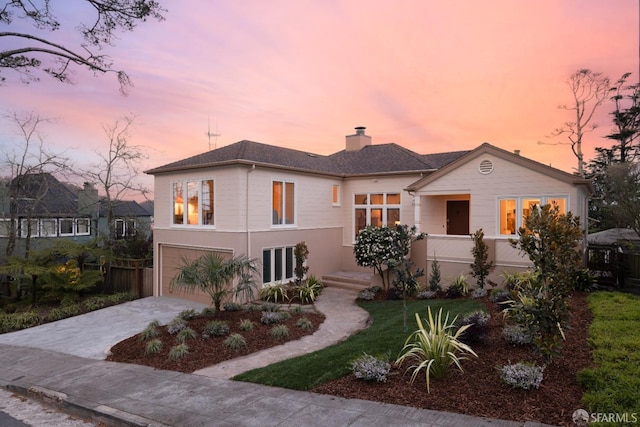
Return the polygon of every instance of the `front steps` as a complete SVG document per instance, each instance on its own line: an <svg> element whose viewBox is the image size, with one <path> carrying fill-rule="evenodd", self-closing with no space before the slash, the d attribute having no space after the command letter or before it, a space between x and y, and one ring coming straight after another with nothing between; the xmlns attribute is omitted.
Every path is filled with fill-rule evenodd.
<svg viewBox="0 0 640 427"><path fill-rule="evenodd" d="M331 273L322 276L321 281L326 286L352 290L361 291L371 286L372 286L371 275L370 273L366 273L349 271L340 271Z"/></svg>

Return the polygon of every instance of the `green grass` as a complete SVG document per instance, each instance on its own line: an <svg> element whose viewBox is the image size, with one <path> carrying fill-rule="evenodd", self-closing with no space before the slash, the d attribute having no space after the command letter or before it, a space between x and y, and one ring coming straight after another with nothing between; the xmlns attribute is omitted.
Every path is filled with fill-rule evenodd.
<svg viewBox="0 0 640 427"><path fill-rule="evenodd" d="M594 317L589 332L589 340L597 368L583 370L578 376L581 383L587 390L582 398L590 413L635 413L640 415L640 296L613 292L598 292L589 296L588 302Z"/></svg>
<svg viewBox="0 0 640 427"><path fill-rule="evenodd" d="M395 360L403 346L406 339L416 328L414 313L419 312L421 317L427 317L427 306L431 306L433 312L443 306L443 311L450 311L451 318L483 309L482 305L475 300L421 300L409 302L407 306L407 318L408 332L403 330L403 301L392 301L365 303L360 305L369 312L373 321L372 325L364 331L359 332L342 342L319 351L279 362L266 367L250 371L233 378L237 380L300 390L307 390L323 383L350 373L350 362L365 353L377 356L386 356L391 360Z"/></svg>

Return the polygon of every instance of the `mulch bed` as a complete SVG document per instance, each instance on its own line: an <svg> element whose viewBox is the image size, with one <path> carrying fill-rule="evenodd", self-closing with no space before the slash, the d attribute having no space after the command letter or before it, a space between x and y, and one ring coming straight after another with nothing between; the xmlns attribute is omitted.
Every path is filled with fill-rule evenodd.
<svg viewBox="0 0 640 427"><path fill-rule="evenodd" d="M508 343L502 337L503 317L498 307L487 299L481 299L491 315L488 332L479 343L472 344L473 349L480 357L463 360L464 373L452 368L444 378L430 380L431 393L427 393L424 373L420 374L413 385L409 382L411 373L405 371L405 367L393 369L386 384L357 380L353 374L318 386L312 391L349 398L355 398L429 409L524 422L528 420L557 425L573 425L572 415L575 410L583 407L581 400L584 390L577 382L576 375L582 369L593 366L591 352L587 342L587 333L592 317L583 294L575 293L571 300L572 315L561 352L544 371L544 379L539 389L530 391L512 388L500 379L497 367L521 361L535 361L539 365L543 364L541 359L534 356L531 346L515 346Z"/></svg>
<svg viewBox="0 0 640 427"><path fill-rule="evenodd" d="M160 333L158 337L163 343L162 350L156 354L145 354L146 341L142 341L137 335L121 341L112 348L107 360L111 361L144 365L156 368L189 373L231 359L285 343L291 340L295 340L314 333L325 319L324 315L315 312L291 313L291 319L279 322L278 325L287 325L290 335L285 339L275 339L268 333L274 325L266 325L261 322L261 311L223 311L211 316L200 316L188 321L188 326L196 331L199 336L186 342L189 347L189 355L177 361L169 360L168 355L170 348L176 344L176 335L168 334L166 326L162 326L157 329ZM239 351L230 350L223 342L229 336L202 338L203 327L212 320L222 320L227 321L230 327L230 334L239 332L245 339L248 345ZM296 326L296 321L302 317L307 317L313 324L313 329L302 329ZM253 330L247 331L241 331L238 326L242 319L248 319L254 322L255 326Z"/></svg>

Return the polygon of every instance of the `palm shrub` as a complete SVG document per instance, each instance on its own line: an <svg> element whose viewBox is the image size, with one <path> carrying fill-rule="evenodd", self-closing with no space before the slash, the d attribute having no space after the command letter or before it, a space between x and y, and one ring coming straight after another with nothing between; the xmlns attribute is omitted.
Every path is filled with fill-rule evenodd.
<svg viewBox="0 0 640 427"><path fill-rule="evenodd" d="M252 299L256 285L252 275L257 272L256 261L243 255L227 259L222 254L215 252L208 252L193 261L183 257L179 266L177 275L171 280L170 288L179 287L192 292L198 289L209 295L217 312L221 310L222 301L230 295L241 295L246 299ZM232 283L237 280L235 287Z"/></svg>
<svg viewBox="0 0 640 427"><path fill-rule="evenodd" d="M313 303L320 294L323 288L322 284L315 276L311 275L299 285L294 288L293 290L300 300L301 304L308 304Z"/></svg>
<svg viewBox="0 0 640 427"><path fill-rule="evenodd" d="M474 259L474 262L470 265L471 269L471 276L476 279L478 287L482 289L484 287L486 279L490 273L495 268L495 264L491 261L488 261L488 257L489 249L487 245L484 241L484 233L482 227L473 234L471 236L474 242L474 245L471 251Z"/></svg>
<svg viewBox="0 0 640 427"><path fill-rule="evenodd" d="M461 362L468 355L478 356L469 346L460 340L461 336L469 326L456 327L457 315L453 320L449 321L449 313L443 318L442 307L434 319L429 305L428 310L428 318L425 326L418 313L414 314L419 328L407 338L398 358L395 363L400 366L406 361L415 362L407 369L413 371L411 377L412 384L420 372L424 369L427 391L430 392L430 377L436 378L443 377L453 364L462 372Z"/></svg>

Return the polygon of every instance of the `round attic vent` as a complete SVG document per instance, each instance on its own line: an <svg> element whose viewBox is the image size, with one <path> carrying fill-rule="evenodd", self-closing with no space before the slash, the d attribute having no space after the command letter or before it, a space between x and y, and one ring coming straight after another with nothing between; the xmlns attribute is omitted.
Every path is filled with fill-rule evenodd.
<svg viewBox="0 0 640 427"><path fill-rule="evenodd" d="M493 164L490 160L486 159L481 161L478 167L478 169L481 174L488 174L492 172L493 170Z"/></svg>

